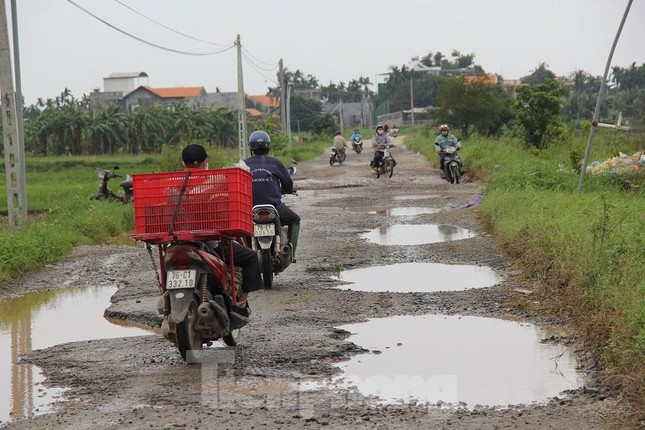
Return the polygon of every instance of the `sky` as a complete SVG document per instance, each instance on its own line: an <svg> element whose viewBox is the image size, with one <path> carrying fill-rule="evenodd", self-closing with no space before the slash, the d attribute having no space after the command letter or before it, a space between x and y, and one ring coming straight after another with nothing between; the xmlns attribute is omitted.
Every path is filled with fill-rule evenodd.
<svg viewBox="0 0 645 430"><path fill-rule="evenodd" d="M238 34L241 40L244 90L247 95L265 94L268 87L275 87L279 59L287 69L315 76L322 85L349 81L364 76L374 83L383 82L390 67L410 64L411 58L439 52L449 57L453 50L475 55L474 62L488 72L500 74L506 79L516 79L529 74L543 62L557 75L567 75L577 70L583 70L597 76L603 76L608 55L629 0L406 0L384 2L373 0L99 0L17 0L17 14L22 92L27 106L40 98L54 98L67 87L76 98L103 87L103 78L114 72L146 72L149 77L146 83L153 87L204 86L208 92L237 90L237 54L233 44ZM645 63L645 0L634 0L613 56L612 66L628 67ZM177 51L212 55L187 55L158 48L151 44ZM103 23L77 7L73 3L99 17Z"/></svg>

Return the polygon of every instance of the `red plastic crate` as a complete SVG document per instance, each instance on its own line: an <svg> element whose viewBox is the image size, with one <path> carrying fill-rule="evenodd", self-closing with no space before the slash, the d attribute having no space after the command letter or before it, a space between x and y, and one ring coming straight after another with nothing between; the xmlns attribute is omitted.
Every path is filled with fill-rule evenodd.
<svg viewBox="0 0 645 430"><path fill-rule="evenodd" d="M176 172L133 175L135 233L133 239L153 243L161 243L173 240L203 240L216 239L222 236L232 237L253 235L252 210L252 174L241 168L225 168L212 170L191 170L172 231L171 226L181 191L187 172Z"/></svg>

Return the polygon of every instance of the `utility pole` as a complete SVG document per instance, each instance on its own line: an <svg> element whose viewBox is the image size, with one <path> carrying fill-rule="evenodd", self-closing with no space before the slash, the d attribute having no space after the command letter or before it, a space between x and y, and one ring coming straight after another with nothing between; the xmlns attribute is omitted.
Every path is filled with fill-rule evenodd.
<svg viewBox="0 0 645 430"><path fill-rule="evenodd" d="M243 81L242 60L240 36L238 33L235 44L237 48L237 69L238 89L237 93L238 109L238 138L240 155L240 159L246 159L248 156L248 151L246 119L245 95L244 90Z"/></svg>
<svg viewBox="0 0 645 430"><path fill-rule="evenodd" d="M592 124L584 156L578 188L578 193L582 192L583 186L585 179L586 171L590 155L594 133L598 123L601 100L605 87L608 74L614 52L632 3L632 0L629 0L622 19L618 29L608 57L604 74L599 91L593 115Z"/></svg>
<svg viewBox="0 0 645 430"><path fill-rule="evenodd" d="M340 129L341 133L344 133L344 128L343 109L342 97L343 96L339 95L339 115Z"/></svg>
<svg viewBox="0 0 645 430"><path fill-rule="evenodd" d="M23 125L18 122L22 120L22 114L17 114L18 106L22 111L22 99L19 103L15 96L20 94L19 87L17 93L14 89L13 75L6 9L4 1L0 1L0 97L2 108L4 150L8 211L8 225L11 230L22 226L27 218L25 161L24 148L20 134ZM14 35L14 48L17 48L17 39ZM11 1L13 8L15 12L15 1ZM18 33L14 22L14 34ZM20 61L16 55L15 60L16 64Z"/></svg>
<svg viewBox="0 0 645 430"><path fill-rule="evenodd" d="M410 77L410 99L411 119L411 124L413 125L415 124L414 119L414 104L413 99L414 95L413 88L413 75L414 71L412 69Z"/></svg>
<svg viewBox="0 0 645 430"><path fill-rule="evenodd" d="M280 105L281 125L282 131L285 136L287 135L287 97L287 85L285 76L284 72L283 61L281 58L279 61L279 75L280 97Z"/></svg>
<svg viewBox="0 0 645 430"><path fill-rule="evenodd" d="M291 148L292 139L291 124L290 102L291 96L291 87L287 85L287 89L286 94L287 94L286 101L286 115L287 121L286 119L287 131L287 148Z"/></svg>

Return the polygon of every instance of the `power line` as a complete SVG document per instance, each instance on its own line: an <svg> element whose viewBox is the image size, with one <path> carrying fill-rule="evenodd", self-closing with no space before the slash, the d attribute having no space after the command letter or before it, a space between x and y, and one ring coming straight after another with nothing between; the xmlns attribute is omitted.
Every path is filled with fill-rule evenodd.
<svg viewBox="0 0 645 430"><path fill-rule="evenodd" d="M224 45L200 39L189 35L174 29L170 27L151 18L140 12L125 4L119 0L114 0L115 2L128 9L147 20L156 24L175 33L190 39L200 42L216 46L224 47L229 45Z"/></svg>
<svg viewBox="0 0 645 430"><path fill-rule="evenodd" d="M65 0L99 21L117 31L136 40L151 46L167 51L184 55L200 56L217 55L233 48L234 44L218 51L204 52L191 52L170 48L150 42L123 30L106 21L82 7L73 1L71 0Z"/></svg>
<svg viewBox="0 0 645 430"><path fill-rule="evenodd" d="M275 69L279 66L278 65L277 63L269 63L261 60L255 56L250 53L246 48L242 47L242 48L246 53L257 61L261 63L271 67L272 68L271 70Z"/></svg>

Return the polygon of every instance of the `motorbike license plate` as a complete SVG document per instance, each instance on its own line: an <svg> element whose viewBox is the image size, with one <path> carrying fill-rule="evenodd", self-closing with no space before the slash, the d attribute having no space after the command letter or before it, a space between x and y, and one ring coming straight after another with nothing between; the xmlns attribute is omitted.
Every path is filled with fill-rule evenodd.
<svg viewBox="0 0 645 430"><path fill-rule="evenodd" d="M275 234L275 225L273 224L254 224L254 236L259 237L270 236L274 236Z"/></svg>
<svg viewBox="0 0 645 430"><path fill-rule="evenodd" d="M196 270L174 270L167 272L166 281L166 290L175 289L194 288L196 284Z"/></svg>

